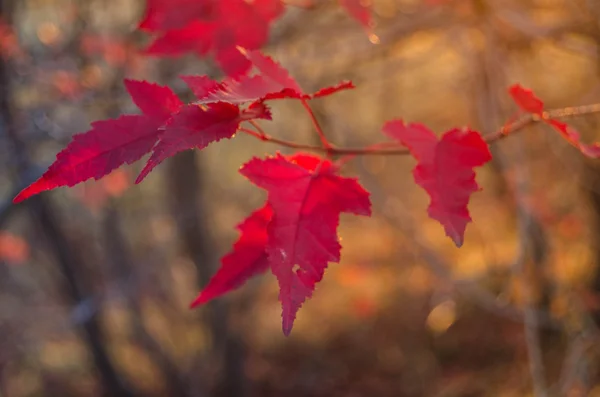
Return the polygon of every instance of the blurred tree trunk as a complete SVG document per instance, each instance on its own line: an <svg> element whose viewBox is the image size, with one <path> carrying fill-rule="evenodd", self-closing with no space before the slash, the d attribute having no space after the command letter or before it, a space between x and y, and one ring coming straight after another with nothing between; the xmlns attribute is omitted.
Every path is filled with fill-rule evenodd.
<svg viewBox="0 0 600 397"><path fill-rule="evenodd" d="M80 280L81 273L85 268L82 260L83 254L75 249L60 226L62 222L56 209L44 194L30 198L25 204L32 221L44 237L55 257L61 273L65 279L65 286L66 296L70 304L74 308L88 300L86 296ZM27 148L20 135L18 117L12 106L12 98L10 68L7 59L0 59L0 115L2 119L2 127L8 141L11 146L13 162L18 186L24 180L28 180L33 168L29 157ZM135 395L124 383L118 374L105 347L99 311L94 311L81 322L84 340L91 353L95 365L100 375L104 395L114 397L131 397ZM0 5L0 17L10 24L14 3L10 0L1 0Z"/></svg>
<svg viewBox="0 0 600 397"><path fill-rule="evenodd" d="M176 222L179 235L183 249L192 260L196 268L198 285L200 289L206 285L220 264L214 246L214 242L210 232L208 212L201 193L204 189L203 183L204 179L197 162L197 151L190 150L180 153L168 161L167 169L168 189L172 214ZM216 391L217 395L229 397L239 397L245 395L245 378L243 370L244 353L242 344L236 335L232 334L228 325L228 307L225 302L217 300L200 309L208 312L205 318L209 323L211 338L213 342L213 349L210 361L218 363L221 369Z"/></svg>
<svg viewBox="0 0 600 397"><path fill-rule="evenodd" d="M596 294L600 294L600 165L597 160L586 160L585 167L585 171L583 179L584 187L587 191L592 215L593 239L591 243L594 248L594 259L596 266L596 271L591 283L591 288ZM593 28L597 54L600 56L600 22L596 19ZM600 17L600 5L593 2L587 2L594 16ZM594 310L592 314L593 319L596 324L600 325L600 310ZM600 77L600 57L596 64L596 73ZM593 126L597 128L598 124L594 122Z"/></svg>
<svg viewBox="0 0 600 397"><path fill-rule="evenodd" d="M596 271L591 283L591 287L596 293L600 293L600 166L596 160L586 161L586 168L584 178L584 185L587 190L588 197L592 214L592 225L593 231L591 244L594 249L594 260L596 264ZM600 311L595 311L593 315L595 322L600 325Z"/></svg>
<svg viewBox="0 0 600 397"><path fill-rule="evenodd" d="M168 396L188 396L188 390L176 365L168 354L150 333L145 324L142 313L142 308L139 303L140 297L138 293L138 280L129 248L127 247L126 238L123 233L120 222L121 216L114 202L111 202L104 213L103 226L107 256L107 264L109 261L120 286L120 290L125 294L124 299L127 307L131 325L132 339L144 349L153 363L158 367L164 377Z"/></svg>
<svg viewBox="0 0 600 397"><path fill-rule="evenodd" d="M187 150L166 161L167 182L171 212L175 221L182 250L190 257L194 264L197 276L197 284L200 289L204 288L218 268L220 264L210 226L209 206L205 202L202 192L206 191L204 172L205 168L198 164L201 157L196 150ZM220 369L218 378L215 385L215 394L224 397L243 397L246 393L246 381L243 367L245 352L240 337L229 328L229 306L224 300L216 300L201 308L203 318L208 322L212 349L209 360L211 364ZM172 66L161 65L161 80L169 80L173 77ZM218 78L216 70L207 67L207 74L214 78ZM201 385L196 388L201 390L206 385Z"/></svg>

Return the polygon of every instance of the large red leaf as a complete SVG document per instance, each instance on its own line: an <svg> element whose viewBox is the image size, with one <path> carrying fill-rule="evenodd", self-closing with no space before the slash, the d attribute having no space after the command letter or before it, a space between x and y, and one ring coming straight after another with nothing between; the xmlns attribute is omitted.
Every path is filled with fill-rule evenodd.
<svg viewBox="0 0 600 397"><path fill-rule="evenodd" d="M158 123L153 119L139 115L125 115L115 120L105 120L92 123L92 129L86 133L75 135L69 145L57 155L56 160L40 178L22 191L15 198L13 202L17 203L43 191L62 186L73 186L90 178L99 179L125 163L130 164L138 160L152 149L159 137Z"/></svg>
<svg viewBox="0 0 600 397"><path fill-rule="evenodd" d="M124 115L117 119L93 122L91 130L74 136L72 142L56 156L56 160L40 178L17 195L13 201L16 203L40 192L62 186L72 186L91 178L99 179L125 163L131 164L153 149L162 132L160 128L183 104L170 88L151 83L126 79L125 85L133 101L145 115Z"/></svg>
<svg viewBox="0 0 600 397"><path fill-rule="evenodd" d="M239 287L252 277L265 272L269 267L266 250L268 239L267 228L272 216L272 209L268 203L264 207L254 212L245 220L237 226L240 232L240 237L234 245L232 251L221 259L221 267L206 286L192 303L190 307L196 307Z"/></svg>
<svg viewBox="0 0 600 397"><path fill-rule="evenodd" d="M586 157L596 158L600 158L600 144L596 143L589 145L582 142L579 133L574 129L565 123L561 121L553 119L543 119L544 122L551 126L560 133L563 138L573 146L580 150ZM544 102L534 94L532 90L525 88L518 84L509 87L509 93L517 105L525 111L542 117L544 110Z"/></svg>
<svg viewBox="0 0 600 397"><path fill-rule="evenodd" d="M466 226L471 220L467 205L471 194L479 189L475 179L474 167L480 166L491 160L491 155L487 144L476 131L454 129L445 133L440 140L425 126L418 124L405 125L400 119L385 124L383 128L384 133L408 147L414 157L419 161L413 172L415 182L426 190L431 199L428 211L430 217L439 221L443 226L447 235L460 247L463 243Z"/></svg>
<svg viewBox="0 0 600 397"><path fill-rule="evenodd" d="M340 246L337 236L337 228L341 211L362 215L371 215L371 206L368 193L353 179L338 176L336 167L328 160L311 155L303 154L287 157L279 155L263 160L255 158L243 166L240 172L258 186L268 191L268 203L273 207L273 216L268 229L268 242L266 250L271 268L279 283L282 306L283 331L285 335L289 335L297 312L305 300L311 296L316 283L320 281L329 262L340 262Z"/></svg>

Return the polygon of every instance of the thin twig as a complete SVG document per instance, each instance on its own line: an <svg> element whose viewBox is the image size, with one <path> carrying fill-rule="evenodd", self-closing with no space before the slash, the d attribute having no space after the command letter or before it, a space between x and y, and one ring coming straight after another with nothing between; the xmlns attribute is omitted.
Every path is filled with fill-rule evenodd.
<svg viewBox="0 0 600 397"><path fill-rule="evenodd" d="M327 139L323 130L307 100L303 99L301 101L304 108L307 112L320 139L324 150L330 153L331 145Z"/></svg>
<svg viewBox="0 0 600 397"><path fill-rule="evenodd" d="M267 133L255 123L252 124L260 133L244 128L238 130L263 141L285 147L329 154L330 155L350 155L354 156L375 155L387 156L394 155L398 156L411 154L407 148L401 148L400 145L392 142L383 142L365 147L353 148L342 148L334 146L328 142L326 147L298 143L273 137ZM496 130L483 136L484 140L489 144L494 143L522 130L531 125L553 119L576 117L600 113L600 103L593 104L561 108L546 111L540 115L534 114L529 114L523 115L515 120ZM320 136L324 136L321 129Z"/></svg>

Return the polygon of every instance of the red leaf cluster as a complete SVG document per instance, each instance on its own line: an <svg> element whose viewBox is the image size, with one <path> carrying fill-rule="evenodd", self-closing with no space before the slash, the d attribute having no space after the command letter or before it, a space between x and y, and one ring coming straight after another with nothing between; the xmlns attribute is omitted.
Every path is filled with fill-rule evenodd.
<svg viewBox="0 0 600 397"><path fill-rule="evenodd" d="M353 156L379 150L383 145L355 150L338 148L328 141L307 101L355 87L347 81L307 94L280 64L256 50L267 40L269 24L284 11L280 0L149 0L146 15L140 27L158 35L149 52L177 54L192 50L202 54L212 53L230 75L223 80L216 81L207 76L180 76L198 99L185 105L170 88L143 81L125 80L126 89L141 113L93 123L89 131L75 136L42 176L15 197L15 203L44 191L63 186L73 186L89 179L101 179L124 164L132 164L148 153L149 157L135 182L140 182L164 160L184 150L205 148L211 143L233 138L238 131L293 148L310 148L326 153L327 157L301 153L289 156L279 154L264 159L254 158L241 167L240 172L251 182L267 192L267 202L238 226L240 235L231 252L222 259L222 266L192 304L198 306L241 286L249 279L270 269L279 282L283 333L290 334L298 311L312 294L330 262L339 263L341 247L338 240L337 231L341 214L371 215L369 194L356 179L340 176L340 168L347 158L333 163L330 154ZM471 195L479 189L474 170L492 160L488 145L479 133L470 129L450 129L439 138L424 125L394 120L384 124L383 133L406 147L418 162L413 172L415 181L430 195L429 216L441 223L446 233L459 248L463 243L466 226L471 221L468 206ZM259 119L271 120L271 113L266 102L281 99L300 100L309 115L322 143L319 148L269 137L255 121ZM542 119L585 154L592 157L600 157L600 145L586 145L581 142L578 133L562 122L549 118L542 101L529 90L515 84L508 91L520 108ZM363 24L370 25L370 14L362 1L339 0ZM244 128L243 123L250 124L255 130Z"/></svg>
<svg viewBox="0 0 600 397"><path fill-rule="evenodd" d="M284 13L284 3L280 0L148 0L145 15L138 28L154 34L154 38L145 53L160 56L179 56L186 53L193 52L201 56L213 55L215 60L226 74L233 77L244 75L252 65L237 48L241 47L250 50L258 50L268 41L271 24ZM367 28L372 27L370 7L360 0L339 0L341 5L347 10L350 15Z"/></svg>
<svg viewBox="0 0 600 397"><path fill-rule="evenodd" d="M243 75L251 66L249 60L240 53L237 48L241 47L257 51L267 42L271 23L284 12L284 7L280 0L255 0L251 2L243 0L148 0L146 15L138 27L157 35L146 51L150 54L168 56L176 56L189 52L195 52L202 56L212 54L225 73L231 76Z"/></svg>
<svg viewBox="0 0 600 397"><path fill-rule="evenodd" d="M592 158L600 158L600 144L596 143L589 145L582 142L580 137L580 133L564 122L546 117L544 113L544 102L536 96L532 90L525 88L518 84L509 87L509 92L515 102L521 110L539 116L545 122L559 132L563 138L573 146L581 151L585 155Z"/></svg>

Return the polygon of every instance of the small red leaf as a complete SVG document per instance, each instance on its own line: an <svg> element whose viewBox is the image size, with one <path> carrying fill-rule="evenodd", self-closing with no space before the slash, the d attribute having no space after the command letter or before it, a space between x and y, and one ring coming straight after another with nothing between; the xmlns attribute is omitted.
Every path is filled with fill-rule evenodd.
<svg viewBox="0 0 600 397"><path fill-rule="evenodd" d="M222 266L213 277L208 284L191 304L192 308L205 303L241 286L249 279L266 271L269 267L266 251L268 239L267 228L272 216L272 209L267 203L264 207L254 212L245 220L237 226L240 232L240 237L234 245L232 251L221 259Z"/></svg>
<svg viewBox="0 0 600 397"><path fill-rule="evenodd" d="M509 93L512 97L516 104L523 110L530 113L541 115L544 109L544 103L530 90L525 88L518 84L515 84L509 88Z"/></svg>
<svg viewBox="0 0 600 397"><path fill-rule="evenodd" d="M133 101L136 105L146 116L163 120L167 119L183 105L181 101L170 88L166 86L162 86L144 81L138 81L125 78L124 83Z"/></svg>
<svg viewBox="0 0 600 397"><path fill-rule="evenodd" d="M362 215L371 215L369 195L354 179L337 176L337 170L329 160L306 154L301 154L289 157L278 156L264 160L255 158L243 166L240 172L255 184L268 191L268 201L273 209L273 217L268 228L268 237L267 252L272 271L279 281L284 335L289 335L297 312L305 300L311 296L316 283L320 281L329 262L340 262L340 247L336 232L341 211Z"/></svg>
<svg viewBox="0 0 600 397"><path fill-rule="evenodd" d="M228 103L218 102L201 107L197 105L188 105L182 108L180 112L175 115L165 127L165 131L161 136L160 140L154 148L150 158L136 180L136 184L141 182L149 173L152 169L166 159L182 151L195 148L202 149L211 143L226 138L233 137L241 121L239 107Z"/></svg>
<svg viewBox="0 0 600 397"><path fill-rule="evenodd" d="M311 95L312 98L318 98L328 96L336 93L340 91L350 89L354 89L355 87L351 81L342 81L336 85L323 88Z"/></svg>
<svg viewBox="0 0 600 397"><path fill-rule="evenodd" d="M596 143L589 145L582 143L578 132L565 123L561 121L553 119L543 119L544 122L551 126L560 133L563 138L573 146L580 150L586 156L592 158L600 158L600 144ZM544 104L531 90L524 88L517 84L509 87L509 92L519 107L528 112L541 116L544 111Z"/></svg>
<svg viewBox="0 0 600 397"><path fill-rule="evenodd" d="M491 155L487 144L476 131L454 129L446 132L440 141L429 129L419 124L411 124L407 126L400 120L387 122L383 128L384 133L409 148L414 157L418 160L418 164L413 171L415 182L427 191L431 199L428 211L430 217L439 221L444 227L446 233L459 248L463 243L466 226L471 219L467 206L472 193L478 191L479 187L475 181L475 173L473 168L484 164L491 160Z"/></svg>
<svg viewBox="0 0 600 397"><path fill-rule="evenodd" d="M94 122L90 131L74 136L70 144L56 156L56 160L39 179L19 193L13 201L17 203L43 191L62 186L73 186L90 178L99 179L125 163L130 164L138 160L152 149L159 137L158 123L154 120L141 115L126 115L114 120L107 120Z"/></svg>
<svg viewBox="0 0 600 397"><path fill-rule="evenodd" d="M586 156L592 158L600 158L600 144L596 143L589 145L582 143L580 137L579 133L566 124L557 120L551 119L546 122L553 127L573 146L577 148Z"/></svg>

